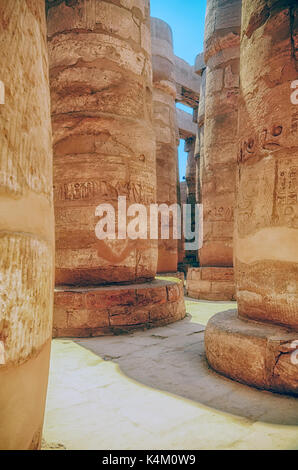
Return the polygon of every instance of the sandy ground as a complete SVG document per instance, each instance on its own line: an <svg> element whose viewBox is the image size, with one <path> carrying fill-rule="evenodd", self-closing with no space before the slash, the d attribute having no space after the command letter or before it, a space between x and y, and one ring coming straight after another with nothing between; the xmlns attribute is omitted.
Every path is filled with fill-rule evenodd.
<svg viewBox="0 0 298 470"><path fill-rule="evenodd" d="M183 321L164 327L121 336L53 341L49 386L43 440L43 449L118 449L122 450L137 449L183 449L298 449L298 401L294 398L257 390L234 382L217 374L208 367L204 352L204 328L209 318L215 313L237 307L235 302L215 302L197 301L186 298L187 316Z"/></svg>

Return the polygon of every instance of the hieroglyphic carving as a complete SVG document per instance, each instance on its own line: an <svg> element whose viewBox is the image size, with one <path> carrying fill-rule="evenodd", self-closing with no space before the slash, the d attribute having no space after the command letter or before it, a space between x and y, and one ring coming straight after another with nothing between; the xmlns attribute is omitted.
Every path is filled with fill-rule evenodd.
<svg viewBox="0 0 298 470"><path fill-rule="evenodd" d="M274 220L275 224L284 224L290 227L298 228L298 199L297 195L298 185L298 165L293 165L292 162L287 160L283 161L282 160L278 162L278 167L276 187L276 211Z"/></svg>
<svg viewBox="0 0 298 470"><path fill-rule="evenodd" d="M54 196L56 202L60 201L91 200L97 198L100 200L115 200L120 196L126 196L129 201L135 203L151 204L155 202L154 189L152 186L138 183L119 181L114 184L110 182L101 180L85 181L84 182L80 181L64 183L59 185L59 184L54 185Z"/></svg>
<svg viewBox="0 0 298 470"><path fill-rule="evenodd" d="M216 206L209 209L207 208L206 212L205 213L206 221L231 221L233 220L234 212L232 207L228 206L229 207L220 206Z"/></svg>
<svg viewBox="0 0 298 470"><path fill-rule="evenodd" d="M261 155L262 150L268 150L273 151L279 149L281 145L280 141L280 137L283 131L283 126L278 124L273 126L269 128L264 128L256 134L244 139L240 141L240 147L238 157L238 162L244 162L250 159Z"/></svg>
<svg viewBox="0 0 298 470"><path fill-rule="evenodd" d="M265 162L261 161L255 166L242 168L239 184L238 211L238 228L240 237L246 235L258 229L271 226L286 226L294 228L298 228L298 166L293 164L288 160L276 160L272 159Z"/></svg>
<svg viewBox="0 0 298 470"><path fill-rule="evenodd" d="M274 188L275 182L274 178L275 172L275 161L272 159L267 161L262 160L255 165L242 168L239 180L237 211L237 224L239 236L245 236L259 229L270 226L272 222L273 211L274 207Z"/></svg>

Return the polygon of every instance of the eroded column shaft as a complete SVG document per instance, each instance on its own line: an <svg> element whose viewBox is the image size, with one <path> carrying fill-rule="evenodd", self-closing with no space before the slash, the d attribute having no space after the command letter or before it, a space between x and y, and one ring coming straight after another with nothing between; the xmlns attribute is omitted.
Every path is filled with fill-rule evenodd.
<svg viewBox="0 0 298 470"><path fill-rule="evenodd" d="M52 324L54 257L54 220L52 196L52 144L45 11L44 0L17 2L0 0L0 43L1 65L0 78L5 88L5 101L0 106L0 203L1 207L0 264L1 287L0 292L1 313L0 329L0 448L7 450L38 449L40 445L47 385Z"/></svg>
<svg viewBox="0 0 298 470"><path fill-rule="evenodd" d="M177 146L178 134L175 103L176 91L174 71L174 60L172 32L169 26L164 22L157 18L151 18L152 55L153 67L153 101L154 127L156 139L156 163L157 185L157 203L170 205L177 204L177 185L178 177L177 173L178 163ZM170 220L170 239L159 239L158 254L158 272L176 272L178 263L178 240L173 238L173 217Z"/></svg>
<svg viewBox="0 0 298 470"><path fill-rule="evenodd" d="M237 152L238 146L237 136L238 116L239 81L240 32L241 14L241 0L230 0L223 2L219 0L208 0L205 31L204 58L206 69L201 85L206 87L199 113L199 123L201 146L201 161L200 170L201 192L201 202L203 206L203 245L199 252L200 269L189 270L187 287L190 296L211 300L233 300L235 293L233 262L233 242Z"/></svg>
<svg viewBox="0 0 298 470"><path fill-rule="evenodd" d="M119 239L117 227L115 240L100 240L96 237L95 228L99 218L95 216L95 208L102 203L109 203L116 209L116 227L118 218L117 208L119 196L126 196L128 205L138 202L147 206L156 201L155 140L152 124L152 78L149 0L134 0L130 3L93 0L79 0L75 2L64 1L53 5L48 10L48 33L54 150L55 213L56 219L56 284L84 285L149 280L155 277L157 262L157 243L149 239L133 240L126 236Z"/></svg>
<svg viewBox="0 0 298 470"><path fill-rule="evenodd" d="M209 0L207 6L205 38L206 88L204 138L204 162L202 170L202 201L204 205L204 242L200 254L200 266L229 267L233 266L233 228L235 197L235 175L237 152L237 128L239 84L239 41L241 10L241 0L232 0L224 5L218 0Z"/></svg>
<svg viewBox="0 0 298 470"><path fill-rule="evenodd" d="M223 312L212 317L208 323L205 334L206 355L209 363L215 370L238 381L264 389L298 395L297 355L298 309L298 210L297 198L298 184L297 107L292 97L292 83L297 77L297 5L295 1L243 0L240 70L241 94L239 117L239 146L237 176L237 196L235 242L235 266L237 287L238 315L236 311Z"/></svg>
<svg viewBox="0 0 298 470"><path fill-rule="evenodd" d="M239 128L240 149L238 156L236 250L237 297L240 314L247 317L274 322L298 329L298 204L297 200L298 186L298 161L297 126L298 106L291 102L291 84L297 77L297 2L287 2L275 1L270 9L265 1L258 1L244 2L241 49L241 102ZM261 18L256 24L256 17Z"/></svg>

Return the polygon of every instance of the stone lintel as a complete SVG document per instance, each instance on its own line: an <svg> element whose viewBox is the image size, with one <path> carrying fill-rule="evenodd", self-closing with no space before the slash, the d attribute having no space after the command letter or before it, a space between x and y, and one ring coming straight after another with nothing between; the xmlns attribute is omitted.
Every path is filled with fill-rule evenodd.
<svg viewBox="0 0 298 470"><path fill-rule="evenodd" d="M206 68L206 66L204 60L204 54L203 52L197 55L195 60L194 71L197 75L202 76L203 73Z"/></svg>
<svg viewBox="0 0 298 470"><path fill-rule="evenodd" d="M192 115L178 108L176 109L177 115L177 119L180 137L182 139L187 139L196 136L197 128L196 124L193 122L193 118Z"/></svg>
<svg viewBox="0 0 298 470"><path fill-rule="evenodd" d="M177 88L177 101L181 102L194 108L198 106L200 94L201 82L201 77L195 73L195 68L179 57L175 56L174 58L175 70L175 80Z"/></svg>

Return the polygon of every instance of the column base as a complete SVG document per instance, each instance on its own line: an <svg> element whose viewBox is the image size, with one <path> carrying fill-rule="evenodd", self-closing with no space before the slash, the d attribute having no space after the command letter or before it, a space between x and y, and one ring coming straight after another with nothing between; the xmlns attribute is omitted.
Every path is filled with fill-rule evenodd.
<svg viewBox="0 0 298 470"><path fill-rule="evenodd" d="M266 390L298 396L298 354L293 343L298 339L298 332L272 324L253 321L248 321L238 317L236 309L216 314L209 320L205 334L205 346L207 359L211 367L221 374L242 383Z"/></svg>
<svg viewBox="0 0 298 470"><path fill-rule="evenodd" d="M187 295L191 298L214 301L224 301L235 300L234 267L203 267L201 268L192 268L188 269L186 287Z"/></svg>
<svg viewBox="0 0 298 470"><path fill-rule="evenodd" d="M162 326L183 319L186 314L182 281L172 281L154 279L154 281L140 284L87 287L60 287L55 289L55 297L53 331L53 337L85 337L109 335L127 333L133 330Z"/></svg>

